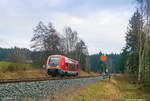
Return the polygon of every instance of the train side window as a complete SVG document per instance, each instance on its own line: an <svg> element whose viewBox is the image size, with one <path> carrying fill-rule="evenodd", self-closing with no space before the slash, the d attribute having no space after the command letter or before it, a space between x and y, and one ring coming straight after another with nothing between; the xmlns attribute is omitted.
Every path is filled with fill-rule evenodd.
<svg viewBox="0 0 150 101"><path fill-rule="evenodd" d="M77 70L79 67L77 63L77 65Z"/></svg>
<svg viewBox="0 0 150 101"><path fill-rule="evenodd" d="M70 64L70 69L71 71L75 71L75 65L74 64Z"/></svg>
<svg viewBox="0 0 150 101"><path fill-rule="evenodd" d="M66 63L66 67L69 67L68 64L69 63Z"/></svg>

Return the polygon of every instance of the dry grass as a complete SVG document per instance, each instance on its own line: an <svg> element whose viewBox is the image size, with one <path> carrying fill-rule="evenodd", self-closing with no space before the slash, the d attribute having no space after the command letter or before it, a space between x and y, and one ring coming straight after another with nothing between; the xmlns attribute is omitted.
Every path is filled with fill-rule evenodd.
<svg viewBox="0 0 150 101"><path fill-rule="evenodd" d="M79 70L79 75L77 76L97 76L101 74L98 73L91 72L89 73L85 72L81 70Z"/></svg>
<svg viewBox="0 0 150 101"><path fill-rule="evenodd" d="M112 79L111 81L104 86L104 88L106 91L105 95L102 97L102 101L123 101L123 97L122 97L120 89L119 89L117 84L119 84L114 80Z"/></svg>
<svg viewBox="0 0 150 101"><path fill-rule="evenodd" d="M44 77L48 77L47 73L43 70L41 69L33 69L29 68L31 69L21 70L17 70L13 72L5 71L6 72L0 71L0 78L3 79L7 79L22 78L35 78Z"/></svg>
<svg viewBox="0 0 150 101"><path fill-rule="evenodd" d="M150 101L150 94L146 92L144 92L144 91L139 89L139 85L138 85L131 83L136 81L132 79L134 78L127 76L129 75L118 75L116 76L115 74L114 78L115 76L115 79L119 85L117 86L119 87L122 94L125 99L146 99L146 101Z"/></svg>
<svg viewBox="0 0 150 101"><path fill-rule="evenodd" d="M32 65L31 64L27 64L13 63L4 61L0 61L0 79L8 79L23 78L33 78L44 77L48 77L47 73L43 70L41 69L36 68L32 68Z"/></svg>
<svg viewBox="0 0 150 101"><path fill-rule="evenodd" d="M45 77L49 77L51 76L47 75L46 70L35 68L28 68L24 70L23 69L21 70L16 70L12 72L7 70L7 68L1 68L0 71L0 79L8 79L23 78L34 78ZM87 73L81 70L80 69L79 76L94 76L99 75L99 74L91 72L92 73Z"/></svg>
<svg viewBox="0 0 150 101"><path fill-rule="evenodd" d="M120 92L119 88L115 85L115 81L110 81L110 82L107 80L102 80L104 81L100 81L94 84L89 86L88 88L84 89L81 90L79 94L75 96L70 99L65 100L68 101L124 101Z"/></svg>
<svg viewBox="0 0 150 101"><path fill-rule="evenodd" d="M107 80L103 80L89 86L84 89L80 90L80 91L77 95L73 96L71 96L73 97L64 101L125 101L127 99L147 99L144 101L150 101L150 94L146 94L148 93L142 91L138 89L138 87L133 84L132 84L127 81L132 79L131 78L123 75L114 75L114 76L109 82L108 78Z"/></svg>

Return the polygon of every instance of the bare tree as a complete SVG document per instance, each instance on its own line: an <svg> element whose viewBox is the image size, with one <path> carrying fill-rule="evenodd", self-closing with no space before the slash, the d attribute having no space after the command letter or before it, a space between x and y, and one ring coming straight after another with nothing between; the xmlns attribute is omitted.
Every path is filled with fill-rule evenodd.
<svg viewBox="0 0 150 101"><path fill-rule="evenodd" d="M106 61L106 69L109 71L107 71L109 75L112 71L113 65L111 57L110 59L109 57Z"/></svg>
<svg viewBox="0 0 150 101"><path fill-rule="evenodd" d="M44 64L48 56L52 54L58 54L63 51L60 50L62 50L62 46L61 42L62 40L59 33L56 30L52 24L53 23L49 23L47 26L43 24L44 23L40 21L33 31L34 33L34 35L31 41L32 43L31 48L32 48L36 51L40 51L41 53L41 55L40 55L42 59L38 59L41 61L42 60L43 62L42 63Z"/></svg>
<svg viewBox="0 0 150 101"><path fill-rule="evenodd" d="M14 47L9 55L9 60L12 62L22 63L26 63L27 61L27 49L23 48Z"/></svg>
<svg viewBox="0 0 150 101"><path fill-rule="evenodd" d="M75 31L71 31L73 30L69 27L65 28L65 33L64 31L65 35L64 34L65 38L65 43L66 53L68 54L74 51L75 49L76 44L77 46L78 39L77 32Z"/></svg>
<svg viewBox="0 0 150 101"><path fill-rule="evenodd" d="M88 62L90 62L89 58L89 54L88 51L87 46L86 46L84 41L80 39L81 40L77 43L75 48L76 50L75 49L76 54L76 58L79 60L81 68L87 72L90 72L90 63Z"/></svg>
<svg viewBox="0 0 150 101"><path fill-rule="evenodd" d="M143 16L144 19L145 17L144 24L145 25L144 28L142 30L144 31L145 35L145 41L144 45L142 43L141 46L144 46L144 47L145 48L141 49L140 54L141 58L140 56L139 67L139 73L138 80L141 80L141 78L143 82L147 82L150 81L150 71L149 73L150 69L150 0L137 0L140 5L139 9L140 11Z"/></svg>

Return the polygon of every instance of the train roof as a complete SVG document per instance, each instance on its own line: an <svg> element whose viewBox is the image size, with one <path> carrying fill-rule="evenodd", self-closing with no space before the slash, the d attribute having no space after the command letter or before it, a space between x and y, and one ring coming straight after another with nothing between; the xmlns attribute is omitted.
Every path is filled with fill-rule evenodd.
<svg viewBox="0 0 150 101"><path fill-rule="evenodd" d="M73 63L78 63L78 61L71 59L67 57L65 57L66 63L75 64Z"/></svg>
<svg viewBox="0 0 150 101"><path fill-rule="evenodd" d="M79 62L75 60L67 57L66 56L58 55L50 55L52 56L56 57L54 56L59 57L61 56L65 58L66 62L66 63L75 64L73 63L77 63Z"/></svg>

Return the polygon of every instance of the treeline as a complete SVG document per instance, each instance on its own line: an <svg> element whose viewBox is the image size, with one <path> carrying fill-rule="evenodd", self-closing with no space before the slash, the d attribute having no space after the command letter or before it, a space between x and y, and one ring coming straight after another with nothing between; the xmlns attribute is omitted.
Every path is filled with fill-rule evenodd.
<svg viewBox="0 0 150 101"><path fill-rule="evenodd" d="M8 58L8 54L10 54L11 50L12 49L1 48L0 46L0 61L5 60L9 59Z"/></svg>
<svg viewBox="0 0 150 101"><path fill-rule="evenodd" d="M117 73L121 73L121 69L119 64L120 60L119 62L120 58L120 54L112 54L114 53L108 54L104 54L101 52L97 53L99 54L94 54L90 56L91 71L100 73L104 72ZM104 62L105 61L101 61L101 56L104 55L106 56L106 61ZM108 71L105 70L108 69Z"/></svg>
<svg viewBox="0 0 150 101"><path fill-rule="evenodd" d="M38 52L32 51L26 48L23 48L16 47L12 48L0 48L0 61L8 61L18 63L32 63L32 60L33 62L38 55Z"/></svg>
<svg viewBox="0 0 150 101"><path fill-rule="evenodd" d="M142 86L142 87L147 88L147 86L150 90L150 1L148 0L137 0L138 4L136 12L133 15L129 21L129 23L126 34L126 45L123 49L121 54L120 65L122 71L125 72L126 72L133 76Z"/></svg>

